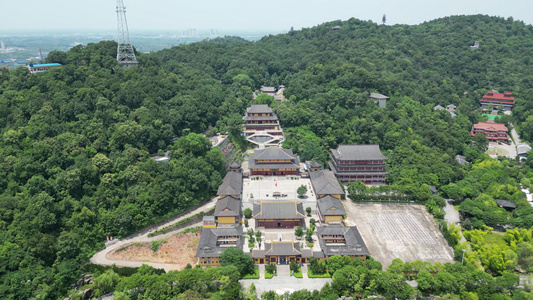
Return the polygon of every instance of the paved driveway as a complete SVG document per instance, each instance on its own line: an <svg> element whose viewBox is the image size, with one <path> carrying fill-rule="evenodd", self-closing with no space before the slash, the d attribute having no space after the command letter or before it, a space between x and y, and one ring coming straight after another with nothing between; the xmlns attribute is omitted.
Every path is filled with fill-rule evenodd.
<svg viewBox="0 0 533 300"><path fill-rule="evenodd" d="M306 289L311 291L314 290L320 290L325 284L327 282L331 283L333 279L329 278L296 278L292 276L278 276L273 277L272 279L257 279L241 280L240 282L244 288L248 288L252 283L255 285L258 295L260 295L266 291L275 291L300 290Z"/></svg>

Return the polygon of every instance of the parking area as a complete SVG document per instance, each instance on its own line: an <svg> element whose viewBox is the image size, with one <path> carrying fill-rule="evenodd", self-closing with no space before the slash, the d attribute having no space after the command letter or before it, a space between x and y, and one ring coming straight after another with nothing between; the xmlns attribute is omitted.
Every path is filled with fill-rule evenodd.
<svg viewBox="0 0 533 300"><path fill-rule="evenodd" d="M511 142L510 145L503 143L500 144L496 142L489 142L489 144L488 149L486 153L490 155L492 157L497 158L497 156L505 156L511 158L515 158L517 155L516 149L516 145L515 144Z"/></svg>
<svg viewBox="0 0 533 300"><path fill-rule="evenodd" d="M359 204L348 200L344 202L347 213L346 225L356 225L363 238L373 258L381 262L385 268L396 258L406 261L422 260L434 263L439 262L444 263L453 261L453 250L441 234L432 216L426 211L425 207L420 205L384 204Z"/></svg>

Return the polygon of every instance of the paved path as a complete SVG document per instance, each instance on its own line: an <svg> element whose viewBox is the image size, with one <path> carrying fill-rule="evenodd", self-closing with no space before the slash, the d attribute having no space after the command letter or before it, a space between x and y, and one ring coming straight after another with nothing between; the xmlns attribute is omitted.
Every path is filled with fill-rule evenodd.
<svg viewBox="0 0 533 300"><path fill-rule="evenodd" d="M259 271L259 279L265 279L265 266L264 264L260 264L258 265Z"/></svg>
<svg viewBox="0 0 533 300"><path fill-rule="evenodd" d="M280 276L278 273L278 276L275 276L271 279L254 279L240 280L240 282L244 288L248 288L252 283L255 285L258 295L260 295L266 291L276 291L301 290L306 289L310 291L322 289L326 282L332 283L332 278L296 278L292 276ZM279 270L279 264L278 267Z"/></svg>
<svg viewBox="0 0 533 300"><path fill-rule="evenodd" d="M521 142L520 138L515 129L514 125L512 123L510 124L511 130L511 134L513 138L516 145L520 144Z"/></svg>
<svg viewBox="0 0 533 300"><path fill-rule="evenodd" d="M445 218L446 222L456 224L460 222L460 216L458 212L455 208L450 202L453 200L449 199L447 200L446 201L446 205L444 208L445 215L444 220ZM462 234L462 231L460 231L461 237L461 242L465 242L466 240Z"/></svg>
<svg viewBox="0 0 533 300"><path fill-rule="evenodd" d="M161 268L168 272L170 270L174 270L178 269L178 266L174 264L155 263L139 261L121 260L111 259L107 258L107 254L112 251L136 242L149 242L163 239L185 229L200 226L201 222L189 226L181 229L154 236L155 237L148 237L148 234L157 230L161 229L178 222L183 219L193 216L201 212L207 211L213 208L218 197L216 197L204 205L190 212L172 219L157 227L149 230L142 230L123 239L106 243L106 248L96 253L90 260L92 263L102 265L115 265L123 267L139 267L143 264L149 265L155 268Z"/></svg>
<svg viewBox="0 0 533 300"><path fill-rule="evenodd" d="M453 200L446 200L446 205L444 208L445 216L445 220L449 223L458 224L456 223L460 222L460 216L458 212L452 204L450 202Z"/></svg>

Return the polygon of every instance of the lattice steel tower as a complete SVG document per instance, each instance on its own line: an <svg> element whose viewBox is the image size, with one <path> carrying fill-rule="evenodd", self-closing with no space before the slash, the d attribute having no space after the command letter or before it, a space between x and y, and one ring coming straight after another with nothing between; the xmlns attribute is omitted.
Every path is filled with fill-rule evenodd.
<svg viewBox="0 0 533 300"><path fill-rule="evenodd" d="M123 68L129 68L137 65L138 63L136 59L134 51L130 41L129 34L126 17L126 9L123 3L123 0L117 0L116 10L117 14L118 30L118 38L117 61L121 64Z"/></svg>

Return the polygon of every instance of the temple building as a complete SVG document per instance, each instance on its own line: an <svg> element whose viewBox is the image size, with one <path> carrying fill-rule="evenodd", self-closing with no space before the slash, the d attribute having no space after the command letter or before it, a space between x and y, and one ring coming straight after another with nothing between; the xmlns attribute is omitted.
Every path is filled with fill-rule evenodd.
<svg viewBox="0 0 533 300"><path fill-rule="evenodd" d="M253 204L253 217L255 220L255 227L268 229L271 228L294 228L299 226L304 227L304 220L305 216L302 202L301 204L294 201L261 201L262 202Z"/></svg>
<svg viewBox="0 0 533 300"><path fill-rule="evenodd" d="M298 175L300 170L299 159L290 149L284 149L277 147L270 147L262 150L255 150L253 155L248 158L250 172L252 176L275 176Z"/></svg>
<svg viewBox="0 0 533 300"><path fill-rule="evenodd" d="M247 141L248 141L259 146L279 146L284 141L283 132L277 117L269 106L265 104L261 104L259 105L252 105L247 108L247 112L243 118L245 122L243 126L243 133Z"/></svg>
<svg viewBox="0 0 533 300"><path fill-rule="evenodd" d="M386 96L378 93L371 93L369 97L370 99L374 100L374 101L379 107L384 108L386 107L386 102L389 97Z"/></svg>
<svg viewBox="0 0 533 300"><path fill-rule="evenodd" d="M290 264L291 260L297 263L304 263L308 262L309 257L313 257L313 253L312 249L300 249L299 243L295 243L292 241L273 241L270 243L265 243L264 249L252 249L252 256L254 263L259 264ZM324 255L318 255L322 257Z"/></svg>
<svg viewBox="0 0 533 300"><path fill-rule="evenodd" d="M360 181L366 184L378 185L385 184L386 175L390 173L385 171L385 163L386 157L382 155L379 145L339 145L337 149L330 149L332 161L329 162L330 168L341 182L346 183L344 182Z"/></svg>
<svg viewBox="0 0 533 300"><path fill-rule="evenodd" d="M493 91L487 91L486 95L483 96L480 101L482 109L489 109L489 106L492 106L492 110L497 110L501 104L503 111L511 111L515 103L514 98L510 92L506 92L502 94L496 91L492 90Z"/></svg>
<svg viewBox="0 0 533 300"><path fill-rule="evenodd" d="M220 256L224 250L230 247L237 247L241 249L243 248L244 240L242 225L238 227L228 228L204 228L201 235L196 254L198 264L202 266L216 266L220 265Z"/></svg>
<svg viewBox="0 0 533 300"><path fill-rule="evenodd" d="M329 170L322 170L318 171L312 172L309 175L315 195L319 198L329 195L338 199L340 199L345 194L343 189L339 183L333 172Z"/></svg>
<svg viewBox="0 0 533 300"><path fill-rule="evenodd" d="M320 224L326 224L333 223L340 224L343 222L346 212L340 200L334 197L328 195L317 199L317 212L319 219Z"/></svg>
<svg viewBox="0 0 533 300"><path fill-rule="evenodd" d="M235 197L227 196L218 200L216 204L215 209L214 215L216 219L218 226L235 226L240 224L242 213L241 205L241 201L234 198Z"/></svg>
<svg viewBox="0 0 533 300"><path fill-rule="evenodd" d="M366 257L370 254L359 232L355 226L330 225L328 226L323 226L317 227L317 233L321 249L326 257L328 258L334 255L344 255L348 256L352 259L356 257L366 260Z"/></svg>
<svg viewBox="0 0 533 300"><path fill-rule="evenodd" d="M230 171L226 174L221 185L218 187L217 195L222 197L226 196L230 196L237 199L241 199L242 190L243 174L239 171L232 171L230 166Z"/></svg>
<svg viewBox="0 0 533 300"><path fill-rule="evenodd" d="M474 124L471 132L471 136L478 134L482 134L486 136L489 141L498 141L509 142L508 132L509 134L507 127L503 124L499 123L485 122L479 122L481 123Z"/></svg>

